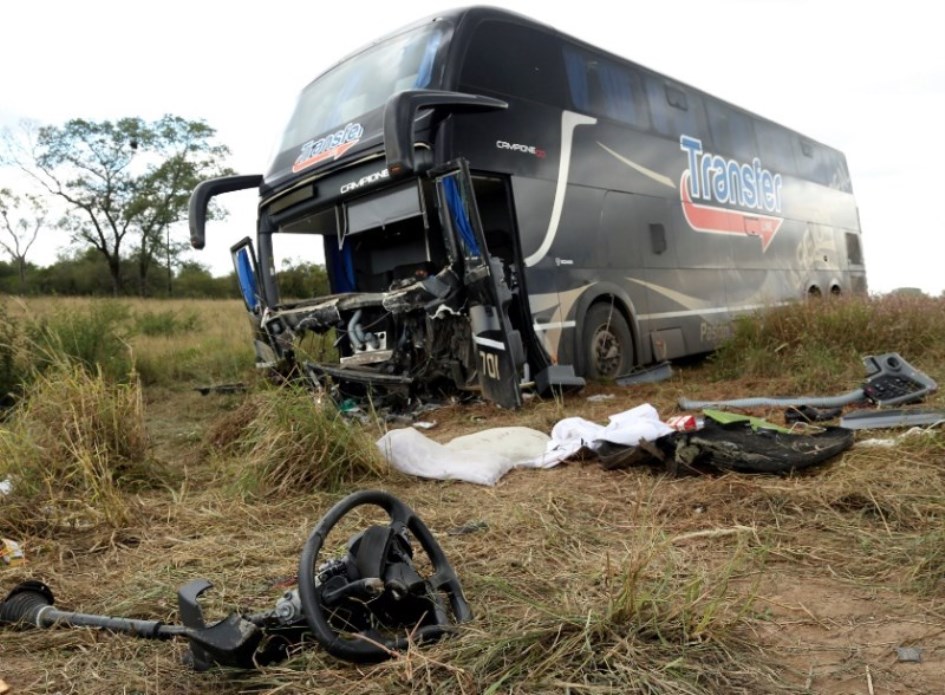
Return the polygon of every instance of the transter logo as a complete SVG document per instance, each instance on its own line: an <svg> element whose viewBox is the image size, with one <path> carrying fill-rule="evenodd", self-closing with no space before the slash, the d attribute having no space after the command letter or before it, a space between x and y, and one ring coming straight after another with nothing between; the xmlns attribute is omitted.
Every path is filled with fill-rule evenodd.
<svg viewBox="0 0 945 695"><path fill-rule="evenodd" d="M782 177L763 167L759 158L754 158L750 164L704 152L701 140L687 135L680 135L680 149L688 154L688 168L683 172L680 183L681 205L688 224L696 231L720 234L740 234L760 237L763 253L767 249L783 222L783 217L764 213L780 213L782 205L781 193ZM750 210L746 211L730 209L722 205L735 205ZM708 201L719 205L699 204L696 200Z"/></svg>
<svg viewBox="0 0 945 695"><path fill-rule="evenodd" d="M364 131L360 123L350 123L343 128L322 138L306 142L301 148L300 153L292 168L292 172L296 173L326 160L331 159L336 160L361 140Z"/></svg>

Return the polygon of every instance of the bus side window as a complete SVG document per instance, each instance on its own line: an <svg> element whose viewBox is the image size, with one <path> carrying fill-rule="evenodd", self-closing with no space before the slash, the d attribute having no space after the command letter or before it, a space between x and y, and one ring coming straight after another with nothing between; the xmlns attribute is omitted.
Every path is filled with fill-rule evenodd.
<svg viewBox="0 0 945 695"><path fill-rule="evenodd" d="M563 92L564 72L560 50L556 50L556 39L538 30L507 22L486 19L476 27L464 57L460 81L460 89L473 92L483 90L559 106L566 99Z"/></svg>
<svg viewBox="0 0 945 695"><path fill-rule="evenodd" d="M629 66L619 64L570 45L564 45L565 66L572 103L576 110L612 119L641 128L649 128L649 117L643 92L642 80L638 72Z"/></svg>
<svg viewBox="0 0 945 695"><path fill-rule="evenodd" d="M791 134L783 128L774 124L758 120L755 124L755 132L759 148L759 156L764 165L783 175L797 175L798 171L791 142Z"/></svg>
<svg viewBox="0 0 945 695"><path fill-rule="evenodd" d="M845 238L848 264L852 265L861 266L864 264L862 250L860 242L860 238L857 233L845 232Z"/></svg>
<svg viewBox="0 0 945 695"><path fill-rule="evenodd" d="M847 192L852 192L849 175L845 159L842 154L830 148L800 137L797 144L799 151L796 155L801 175L823 185Z"/></svg>
<svg viewBox="0 0 945 695"><path fill-rule="evenodd" d="M752 157L757 156L758 150L755 140L751 119L743 113L713 99L707 99L707 110L710 129L714 145L716 151L736 157L744 161L751 161Z"/></svg>
<svg viewBox="0 0 945 695"><path fill-rule="evenodd" d="M646 76L645 81L645 88L654 127L657 132L675 139L684 134L698 137L702 137L706 130L706 121L702 99L696 94L685 90L654 76Z"/></svg>

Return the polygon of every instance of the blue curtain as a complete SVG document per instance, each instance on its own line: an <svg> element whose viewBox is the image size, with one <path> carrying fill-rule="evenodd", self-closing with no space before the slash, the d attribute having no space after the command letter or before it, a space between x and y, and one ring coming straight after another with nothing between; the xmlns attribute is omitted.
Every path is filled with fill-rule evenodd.
<svg viewBox="0 0 945 695"><path fill-rule="evenodd" d="M240 289L247 307L252 311L255 311L259 304L258 288L254 271L250 258L250 253L248 248L243 247L237 254L237 272Z"/></svg>
<svg viewBox="0 0 945 695"><path fill-rule="evenodd" d="M615 65L601 61L598 66L597 72L604 98L604 109L607 116L629 124L638 124L637 112L633 97L633 90L630 76L626 71Z"/></svg>
<svg viewBox="0 0 945 695"><path fill-rule="evenodd" d="M565 46L564 54L566 70L572 101L576 108L583 111L589 111L589 93L587 81L586 59L576 50Z"/></svg>
<svg viewBox="0 0 945 695"><path fill-rule="evenodd" d="M449 177L443 180L444 190L446 195L446 199L454 226L459 232L461 240L470 256L482 256L466 210L458 184L455 178Z"/></svg>
<svg viewBox="0 0 945 695"><path fill-rule="evenodd" d="M333 281L332 293L355 292L355 279L351 247L344 243L338 249L337 238L332 236L326 236L324 242L326 262L331 270L331 277Z"/></svg>
<svg viewBox="0 0 945 695"><path fill-rule="evenodd" d="M428 40L420 67L414 84L415 88L425 88L430 84L435 57L441 42L441 34L436 33Z"/></svg>

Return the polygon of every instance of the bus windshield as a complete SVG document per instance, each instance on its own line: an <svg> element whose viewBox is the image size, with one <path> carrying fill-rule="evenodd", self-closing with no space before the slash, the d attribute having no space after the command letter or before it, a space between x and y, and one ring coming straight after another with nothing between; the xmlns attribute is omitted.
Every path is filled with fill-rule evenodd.
<svg viewBox="0 0 945 695"><path fill-rule="evenodd" d="M443 42L446 28L444 22L437 22L400 34L361 52L335 67L312 82L302 92L281 140L279 152L297 147L309 139L353 120L380 107L394 94L407 89L432 87L435 80L434 63L439 48Z"/></svg>

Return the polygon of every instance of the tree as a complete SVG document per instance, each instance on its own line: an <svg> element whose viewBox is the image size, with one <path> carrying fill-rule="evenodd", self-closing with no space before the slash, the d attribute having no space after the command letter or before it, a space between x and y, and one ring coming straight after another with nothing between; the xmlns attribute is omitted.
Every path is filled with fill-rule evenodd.
<svg viewBox="0 0 945 695"><path fill-rule="evenodd" d="M27 255L45 222L47 211L44 201L37 196L27 193L20 196L14 194L10 189L2 188L0 192L0 226L3 234L0 238L0 245L17 267L20 291L24 292L26 285Z"/></svg>
<svg viewBox="0 0 945 695"><path fill-rule="evenodd" d="M177 116L167 115L157 121L147 122L140 118L95 122L75 118L62 126L41 126L14 160L49 192L67 203L68 210L62 224L71 234L74 241L95 249L106 261L116 295L123 289L122 263L130 251L136 265L140 291L145 291L148 272L162 251L168 261L181 248L171 240L171 228L185 218L189 196L195 185L204 178L232 173L221 164L229 152L228 148L213 141L215 130L202 121L189 121Z"/></svg>

